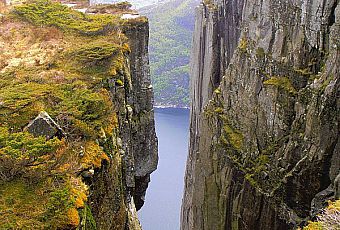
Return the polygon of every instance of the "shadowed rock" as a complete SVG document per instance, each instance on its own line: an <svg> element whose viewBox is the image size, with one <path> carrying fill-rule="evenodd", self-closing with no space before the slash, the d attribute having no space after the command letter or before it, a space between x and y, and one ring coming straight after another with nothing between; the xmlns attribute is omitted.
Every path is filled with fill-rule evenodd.
<svg viewBox="0 0 340 230"><path fill-rule="evenodd" d="M65 136L65 134L59 125L45 112L41 112L34 120L29 123L29 125L24 129L36 137L39 136L45 136L47 140L48 139L53 139L51 138L57 137L60 139Z"/></svg>

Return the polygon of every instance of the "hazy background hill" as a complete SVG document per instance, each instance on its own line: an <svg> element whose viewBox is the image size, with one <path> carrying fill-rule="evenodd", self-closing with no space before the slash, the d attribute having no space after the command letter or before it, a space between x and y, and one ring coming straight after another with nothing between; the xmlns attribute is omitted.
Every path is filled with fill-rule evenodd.
<svg viewBox="0 0 340 230"><path fill-rule="evenodd" d="M130 0L129 2L142 14L148 16L150 23L150 42L149 46L150 52L150 59L151 75L153 83L155 96L155 105L169 107L189 107L189 62L193 29L194 29L194 14L195 8L202 0ZM91 0L97 3L104 3L123 2L119 0Z"/></svg>
<svg viewBox="0 0 340 230"><path fill-rule="evenodd" d="M156 106L168 106L187 107L189 104L189 60L194 22L194 10L201 0L168 0L166 1L158 1L158 3L139 9L141 13L149 17L150 23L150 50L151 72L154 88Z"/></svg>
<svg viewBox="0 0 340 230"><path fill-rule="evenodd" d="M165 0L131 0L127 2L130 2L133 6L133 8L138 9L143 8L141 7L146 7L155 4L159 4L157 3L161 2ZM93 4L110 4L119 2L123 2L126 0L90 0L90 3Z"/></svg>

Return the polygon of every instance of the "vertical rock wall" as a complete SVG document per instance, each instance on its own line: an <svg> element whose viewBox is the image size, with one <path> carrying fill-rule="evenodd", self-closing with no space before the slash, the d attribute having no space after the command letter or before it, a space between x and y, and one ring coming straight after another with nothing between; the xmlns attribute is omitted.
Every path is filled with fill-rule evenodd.
<svg viewBox="0 0 340 230"><path fill-rule="evenodd" d="M190 146L185 183L185 191L182 208L181 229L292 229L303 224L325 206L325 200L334 198L334 181L339 172L339 19L338 1L260 1L216 1L207 2L198 8L197 13L192 59L192 107L190 133Z"/></svg>
<svg viewBox="0 0 340 230"><path fill-rule="evenodd" d="M136 213L144 204L145 195L150 179L150 175L157 167L158 159L157 140L155 129L153 103L153 91L150 78L149 69L148 46L149 31L148 22L142 22L126 29L125 33L129 40L131 52L125 63L128 71L121 73L124 78L124 85L114 84L115 80L112 79L111 90L114 97L115 104L120 107L116 108L118 115L118 133L115 133L115 140L113 145L117 154L113 159L114 163L109 165L104 165L99 173L95 173L96 177L93 181L93 194L91 198L94 215L97 221L98 229L139 229L139 225Z"/></svg>
<svg viewBox="0 0 340 230"><path fill-rule="evenodd" d="M144 198L147 187L150 180L150 174L157 169L158 159L158 154L157 139L155 131L155 126L153 104L154 106L153 89L151 83L148 51L149 33L149 26L147 22L132 28L124 33L129 37L131 52L130 59L131 77L131 89L126 98L127 109L128 121L128 127L122 127L123 136L127 135L125 130L129 130L129 136L125 143L129 143L130 146L127 147L129 154L133 160L133 176L135 179L135 184L133 194L138 211L144 203Z"/></svg>

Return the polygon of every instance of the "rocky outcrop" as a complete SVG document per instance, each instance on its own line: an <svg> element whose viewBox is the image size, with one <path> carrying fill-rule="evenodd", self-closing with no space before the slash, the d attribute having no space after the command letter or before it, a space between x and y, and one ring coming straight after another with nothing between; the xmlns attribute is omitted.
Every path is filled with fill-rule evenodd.
<svg viewBox="0 0 340 230"><path fill-rule="evenodd" d="M35 136L45 136L47 140L52 138L55 137L61 138L66 136L65 135L63 131L57 123L45 112L41 112L25 129L30 133Z"/></svg>
<svg viewBox="0 0 340 230"><path fill-rule="evenodd" d="M118 131L116 134L116 144L122 157L121 168L122 171L117 170L116 165L105 165L93 180L93 186L96 188L91 199L93 203L94 211L94 216L99 220L97 224L99 229L120 229L124 226L125 222L119 224L114 219L108 220L108 216L113 216L118 215L121 207L120 202L124 202L123 194L127 195L129 210L129 221L139 221L133 218L138 215L130 211L137 211L144 205L145 195L150 179L150 174L157 169L158 157L157 139L155 129L153 103L153 90L151 84L149 69L148 47L149 29L147 21L132 27L127 27L124 33L128 38L131 52L128 58L127 56L126 64L129 70L123 74L124 78L124 85L112 84L110 90L114 96L115 104L119 105L118 110ZM129 229L136 229L137 224L133 222L129 224ZM115 83L115 78L110 80Z"/></svg>
<svg viewBox="0 0 340 230"><path fill-rule="evenodd" d="M238 0L228 1L216 0L203 3L197 10L196 24L192 57L192 103L190 133L190 145L185 182L185 191L182 208L181 229L292 229L302 225L324 207L327 199L333 199L338 182L333 183L339 172L339 134L339 12L338 1L263 1L259 2Z"/></svg>
<svg viewBox="0 0 340 230"><path fill-rule="evenodd" d="M149 27L147 18L138 16L128 3L94 6L89 7L85 2L36 1L0 7L0 12L4 15L0 23L0 171L0 229L88 229L141 230L137 212L143 205L151 173L157 168L158 159L153 106L153 90L150 79L148 48ZM132 13L134 17L121 17Z"/></svg>
<svg viewBox="0 0 340 230"><path fill-rule="evenodd" d="M123 163L122 165L124 174L119 175L120 179L117 179L104 178L115 173L109 168L103 168L104 172L99 175L100 179L95 179L94 187L105 187L106 189L96 189L100 192L93 196L93 200L100 200L101 204L93 207L101 207L101 210L97 210L95 215L103 221L102 229L108 229L118 224L113 222L108 224L107 217L108 215L107 210L117 213L120 207L116 202L110 202L110 200L121 200L120 194L114 191L121 186L114 183L110 185L110 181L125 181L127 187L124 192L133 197L137 210L143 206L147 187L150 180L150 175L157 167L158 160L157 141L155 130L153 104L153 92L151 87L148 61L148 38L149 34L148 23L146 22L134 27L129 27L125 33L129 39L131 53L126 64L129 66L129 73L124 76L124 86L112 86L111 90L115 96L115 102L119 105L118 114L119 131L116 135L117 144L123 157ZM108 188L111 188L111 192L107 192ZM103 186L102 182L108 180ZM108 198L103 200L103 196ZM107 209L102 207L107 205Z"/></svg>
<svg viewBox="0 0 340 230"><path fill-rule="evenodd" d="M137 209L138 211L140 209L144 202L145 191L150 180L150 174L156 170L158 162L158 154L157 139L155 131L154 115L153 104L154 106L153 93L153 89L151 84L149 64L148 48L149 36L149 27L148 23L144 23L126 31L125 32L129 39L132 53L130 57L132 90L126 99L127 105L131 106L132 110L128 111L130 118L130 134L129 143L131 143L130 152L133 152L134 166L133 165L136 188L133 192Z"/></svg>

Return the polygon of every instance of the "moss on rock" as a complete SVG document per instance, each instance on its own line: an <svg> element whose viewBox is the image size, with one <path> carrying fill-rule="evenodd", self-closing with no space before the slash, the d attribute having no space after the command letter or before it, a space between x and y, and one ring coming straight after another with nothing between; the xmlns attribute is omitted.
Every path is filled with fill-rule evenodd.
<svg viewBox="0 0 340 230"><path fill-rule="evenodd" d="M292 83L289 78L285 77L280 77L274 76L269 79L265 81L264 80L264 85L271 85L276 86L281 89L283 89L290 93L294 95L297 94L297 91L292 84Z"/></svg>

